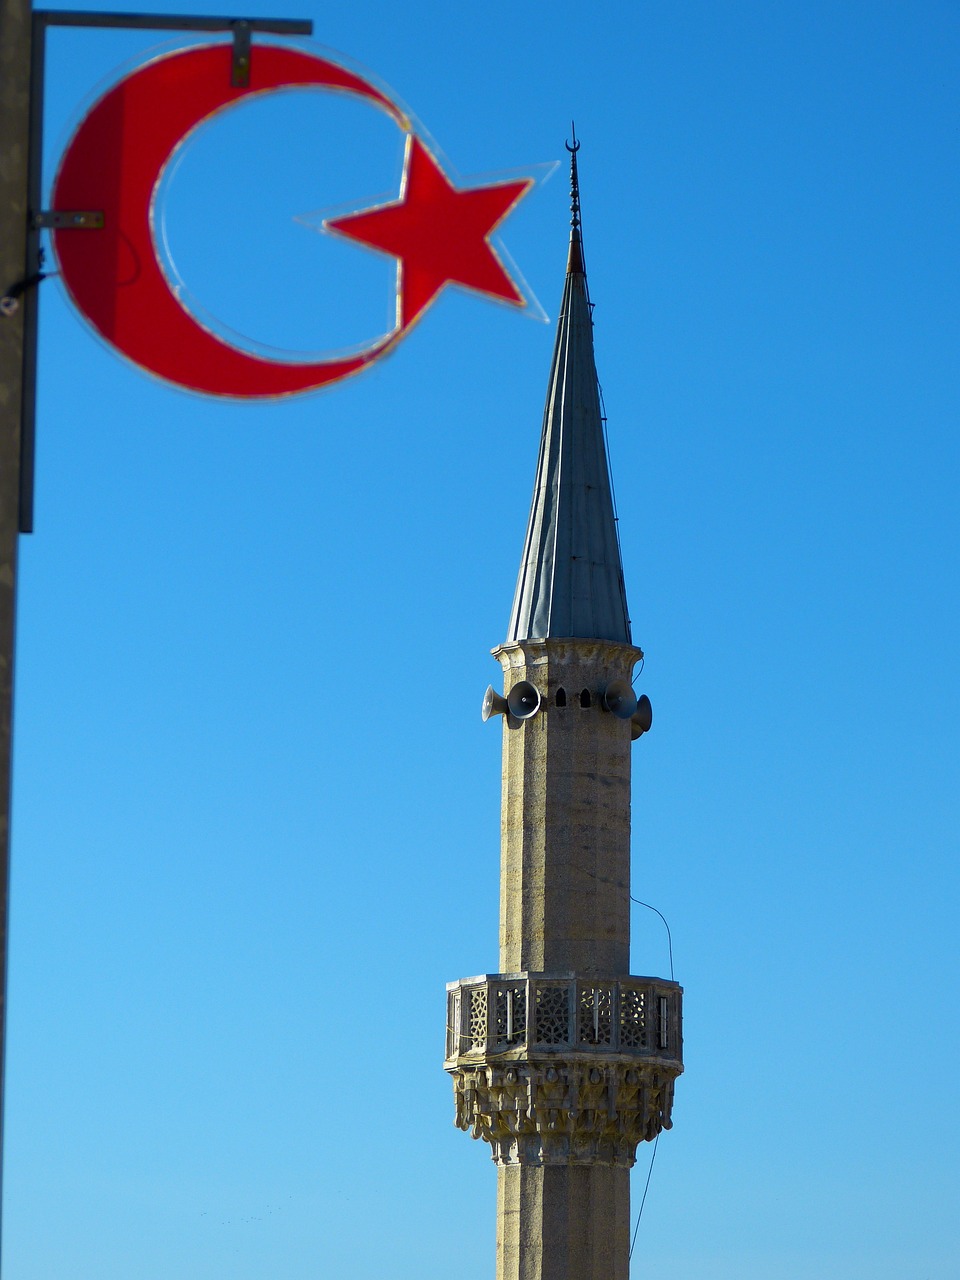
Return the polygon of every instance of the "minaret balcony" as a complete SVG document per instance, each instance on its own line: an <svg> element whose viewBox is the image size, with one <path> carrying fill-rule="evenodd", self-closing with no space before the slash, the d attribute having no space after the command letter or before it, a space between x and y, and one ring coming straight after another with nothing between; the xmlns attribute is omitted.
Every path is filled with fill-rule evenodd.
<svg viewBox="0 0 960 1280"><path fill-rule="evenodd" d="M676 982L644 977L601 979L541 973L488 974L447 984L448 1002L446 1070L492 1058L505 1061L529 1056L582 1054L591 1057L657 1058L682 1069L681 987Z"/></svg>
<svg viewBox="0 0 960 1280"><path fill-rule="evenodd" d="M646 977L593 978L573 974L528 973L481 975L448 984L446 1068L454 1078L457 1126L488 1142L497 1164L634 1164L636 1145L670 1127L674 1081L682 1071L682 988L674 982Z"/></svg>

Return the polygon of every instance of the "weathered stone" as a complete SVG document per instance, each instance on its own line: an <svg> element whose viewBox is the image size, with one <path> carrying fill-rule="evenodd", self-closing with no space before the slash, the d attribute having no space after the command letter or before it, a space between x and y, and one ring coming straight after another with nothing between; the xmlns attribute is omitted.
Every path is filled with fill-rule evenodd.
<svg viewBox="0 0 960 1280"><path fill-rule="evenodd" d="M588 1063L534 1060L511 1066L453 1070L457 1126L490 1144L492 1159L499 1165L612 1165L629 1168L635 1163L637 1144L654 1138L665 1128L670 1128L675 1072L666 1072L648 1064Z"/></svg>
<svg viewBox="0 0 960 1280"><path fill-rule="evenodd" d="M629 973L630 810L631 726L603 708L603 693L610 682L629 678L642 653L634 647L599 641L550 639L525 641L493 650L504 671L504 695L519 681L529 681L541 692L541 711L525 721L504 715L501 828L500 970L574 970L581 973Z"/></svg>
<svg viewBox="0 0 960 1280"><path fill-rule="evenodd" d="M507 1165L498 1167L496 1280L628 1280L630 1232L629 1168L606 1165L552 1166Z"/></svg>
<svg viewBox="0 0 960 1280"><path fill-rule="evenodd" d="M681 990L675 983L641 977L585 979L565 974L492 974L449 984L446 1069L453 1074L457 1125L489 1144L496 1164L609 1164L628 1168L634 1163L637 1144L670 1127L674 1080L682 1070Z"/></svg>

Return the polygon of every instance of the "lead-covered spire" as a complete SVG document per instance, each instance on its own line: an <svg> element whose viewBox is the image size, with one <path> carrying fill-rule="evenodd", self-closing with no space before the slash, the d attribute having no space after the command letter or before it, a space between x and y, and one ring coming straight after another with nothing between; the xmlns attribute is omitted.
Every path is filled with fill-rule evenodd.
<svg viewBox="0 0 960 1280"><path fill-rule="evenodd" d="M580 143L574 141L571 152L571 231L567 270L544 416L534 493L506 643L529 639L564 638L600 639L629 644L631 639L593 347L593 325L582 250L577 155Z"/></svg>

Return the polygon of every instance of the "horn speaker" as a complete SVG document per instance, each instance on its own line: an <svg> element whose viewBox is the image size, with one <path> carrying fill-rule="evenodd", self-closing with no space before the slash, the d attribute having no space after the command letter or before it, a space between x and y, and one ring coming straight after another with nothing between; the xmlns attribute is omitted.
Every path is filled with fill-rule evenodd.
<svg viewBox="0 0 960 1280"><path fill-rule="evenodd" d="M482 719L486 721L495 715L509 714L520 720L530 719L541 707L541 694L531 682L521 681L512 687L506 698L496 693L492 686L488 686L484 696L481 711Z"/></svg>
<svg viewBox="0 0 960 1280"><path fill-rule="evenodd" d="M606 709L620 719L627 720L632 718L638 707L638 700L630 684L626 680L618 679L610 682L603 693L603 704Z"/></svg>
<svg viewBox="0 0 960 1280"><path fill-rule="evenodd" d="M637 699L636 711L631 718L632 732L632 740L636 740L651 728L652 722L652 708L649 698L644 694Z"/></svg>
<svg viewBox="0 0 960 1280"><path fill-rule="evenodd" d="M507 699L496 693L492 685L488 685L482 701L481 715L484 722L488 721L492 716L504 714L508 711Z"/></svg>
<svg viewBox="0 0 960 1280"><path fill-rule="evenodd" d="M541 706L541 696L539 691L531 682L521 681L513 685L507 696L507 702L510 713L516 718L523 720L528 719L535 715Z"/></svg>

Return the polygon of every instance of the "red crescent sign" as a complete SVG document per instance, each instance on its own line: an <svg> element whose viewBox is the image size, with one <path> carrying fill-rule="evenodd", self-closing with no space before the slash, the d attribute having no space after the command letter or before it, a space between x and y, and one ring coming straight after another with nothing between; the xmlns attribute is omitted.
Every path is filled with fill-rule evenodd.
<svg viewBox="0 0 960 1280"><path fill-rule="evenodd" d="M455 188L411 126L401 107L379 88L356 73L311 52L269 44L254 47L249 87L231 87L231 46L212 43L175 52L142 65L112 87L87 114L63 154L53 187L53 211L103 211L103 227L89 231L60 227L52 233L60 274L74 304L103 338L137 366L175 385L210 395L244 398L278 397L314 390L360 371L392 348L445 283L455 283L524 306L526 301L489 243L491 233L533 183L528 179L464 189ZM156 190L174 153L206 119L248 97L290 87L326 89L356 94L385 111L409 137L399 200L327 224L330 229L397 258L397 326L355 355L312 362L274 361L226 342L189 311L166 274L158 253Z"/></svg>

